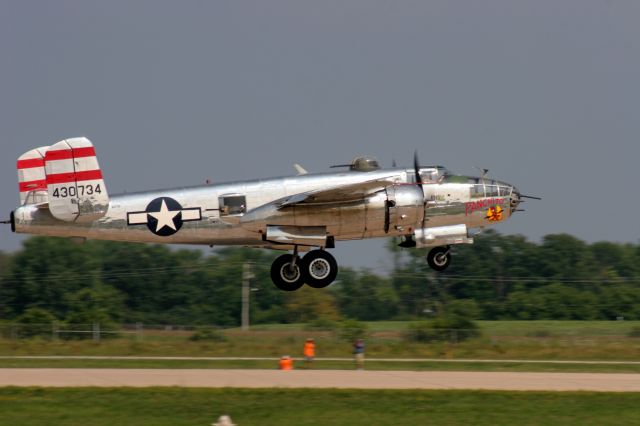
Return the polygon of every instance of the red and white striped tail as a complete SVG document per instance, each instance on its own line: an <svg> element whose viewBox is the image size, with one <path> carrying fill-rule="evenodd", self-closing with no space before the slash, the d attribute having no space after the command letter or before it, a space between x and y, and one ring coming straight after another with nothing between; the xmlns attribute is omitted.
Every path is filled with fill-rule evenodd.
<svg viewBox="0 0 640 426"><path fill-rule="evenodd" d="M19 186L21 204L38 204L47 202L47 186L45 168L45 154L49 147L40 147L29 151L18 158L17 163Z"/></svg>
<svg viewBox="0 0 640 426"><path fill-rule="evenodd" d="M108 211L109 199L107 191L92 143L87 138L81 137L61 141L51 146L46 152L44 158L49 209L53 216L63 221L91 221L102 217Z"/></svg>

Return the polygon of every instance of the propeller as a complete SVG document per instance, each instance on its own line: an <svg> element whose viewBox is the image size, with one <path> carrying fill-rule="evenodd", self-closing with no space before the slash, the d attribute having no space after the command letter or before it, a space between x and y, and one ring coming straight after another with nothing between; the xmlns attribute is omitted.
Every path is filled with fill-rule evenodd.
<svg viewBox="0 0 640 426"><path fill-rule="evenodd" d="M422 193L423 205L423 215L421 224L421 228L425 228L426 216L426 210L427 202L424 190L423 184L422 177L420 173L420 162L419 162L417 150L414 150L414 171L417 185L419 186Z"/></svg>
<svg viewBox="0 0 640 426"><path fill-rule="evenodd" d="M420 189L422 193L423 205L423 210L426 210L426 202L424 190L423 185L422 177L420 173L420 165L417 150L414 150L414 159L413 163L414 167L415 180L416 184ZM405 236L405 240L401 242L398 246L405 248L415 247L416 243L411 234ZM426 218L424 214L423 215L421 226L424 229Z"/></svg>
<svg viewBox="0 0 640 426"><path fill-rule="evenodd" d="M416 183L419 186L423 193L423 199L424 197L424 191L423 186L422 177L420 174L420 168L417 150L415 150L414 153L414 171L415 175Z"/></svg>
<svg viewBox="0 0 640 426"><path fill-rule="evenodd" d="M520 194L519 197L522 198L532 199L536 200L540 200L543 198L539 197L526 195Z"/></svg>

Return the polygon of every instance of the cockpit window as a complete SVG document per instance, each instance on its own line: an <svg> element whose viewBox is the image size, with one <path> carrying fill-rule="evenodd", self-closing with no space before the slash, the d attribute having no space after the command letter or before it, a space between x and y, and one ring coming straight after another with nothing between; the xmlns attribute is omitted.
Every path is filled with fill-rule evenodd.
<svg viewBox="0 0 640 426"><path fill-rule="evenodd" d="M484 197L484 188L482 184L474 184L471 188L471 197L474 198L480 198Z"/></svg>
<svg viewBox="0 0 640 426"><path fill-rule="evenodd" d="M510 195L511 195L511 187L509 186L505 186L504 184L499 186L500 194L501 196Z"/></svg>
<svg viewBox="0 0 640 426"><path fill-rule="evenodd" d="M485 189L485 193L487 197L494 197L499 195L499 187L496 185L486 185Z"/></svg>
<svg viewBox="0 0 640 426"><path fill-rule="evenodd" d="M423 182L428 183L429 183L437 181L438 177L437 171L429 170L422 170L420 173Z"/></svg>

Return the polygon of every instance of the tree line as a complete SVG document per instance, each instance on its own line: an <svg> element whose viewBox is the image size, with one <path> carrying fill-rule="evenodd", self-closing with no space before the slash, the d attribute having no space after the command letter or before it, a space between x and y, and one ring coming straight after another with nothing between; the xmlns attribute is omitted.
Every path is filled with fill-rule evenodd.
<svg viewBox="0 0 640 426"><path fill-rule="evenodd" d="M251 281L251 323L286 323L351 319L362 320L427 319L462 306L476 319L507 319L640 320L640 245L608 242L587 243L567 234L548 235L538 244L518 235L504 235L488 231L475 239L475 245L454 246L455 256L450 268L442 274L431 271L424 260L425 250L401 249L390 239L387 249L393 265L387 276L364 269L341 268L337 282L325 290L306 288L290 293L279 291L270 282L269 271L272 260L281 253L264 250L227 248L206 253L200 250L176 250L165 246L95 241L79 244L66 239L35 237L26 240L22 249L14 253L0 253L0 320L17 321L27 316L76 324L109 323L181 324L231 326L240 324L242 265L249 261L254 277Z"/></svg>

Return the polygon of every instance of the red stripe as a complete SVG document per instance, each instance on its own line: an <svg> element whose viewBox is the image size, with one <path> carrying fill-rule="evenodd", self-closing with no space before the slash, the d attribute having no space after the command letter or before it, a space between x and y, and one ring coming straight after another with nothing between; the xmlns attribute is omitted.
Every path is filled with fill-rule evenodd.
<svg viewBox="0 0 640 426"><path fill-rule="evenodd" d="M48 161L58 160L69 159L73 158L72 152L71 148L67 150L50 150L46 152L45 156L45 160Z"/></svg>
<svg viewBox="0 0 640 426"><path fill-rule="evenodd" d="M76 179L77 181L98 180L103 178L101 171L101 170L97 169L99 170L95 170L76 172Z"/></svg>
<svg viewBox="0 0 640 426"><path fill-rule="evenodd" d="M73 154L74 158L87 157L96 156L95 150L94 147L83 147L81 148L74 148L73 150Z"/></svg>
<svg viewBox="0 0 640 426"><path fill-rule="evenodd" d="M47 187L47 181L43 179L44 180L39 180L24 182L20 182L19 184L19 188L20 192L26 192L36 190L46 189Z"/></svg>
<svg viewBox="0 0 640 426"><path fill-rule="evenodd" d="M71 172L73 173L63 173L48 175L46 180L48 185L52 184L55 184L75 182L76 181L75 174L75 173Z"/></svg>
<svg viewBox="0 0 640 426"><path fill-rule="evenodd" d="M51 150L46 152L45 157L46 161L62 160L66 159L87 157L96 156L94 147L84 147L80 148L71 149L55 150Z"/></svg>
<svg viewBox="0 0 640 426"><path fill-rule="evenodd" d="M32 168L44 166L44 159L40 158L36 158L34 159L30 159L18 160L17 163L17 168L20 169Z"/></svg>
<svg viewBox="0 0 640 426"><path fill-rule="evenodd" d="M89 171L84 171L73 173L64 173L49 175L47 175L47 184L59 184L80 181L95 180L102 179L102 175L101 170L91 170Z"/></svg>

